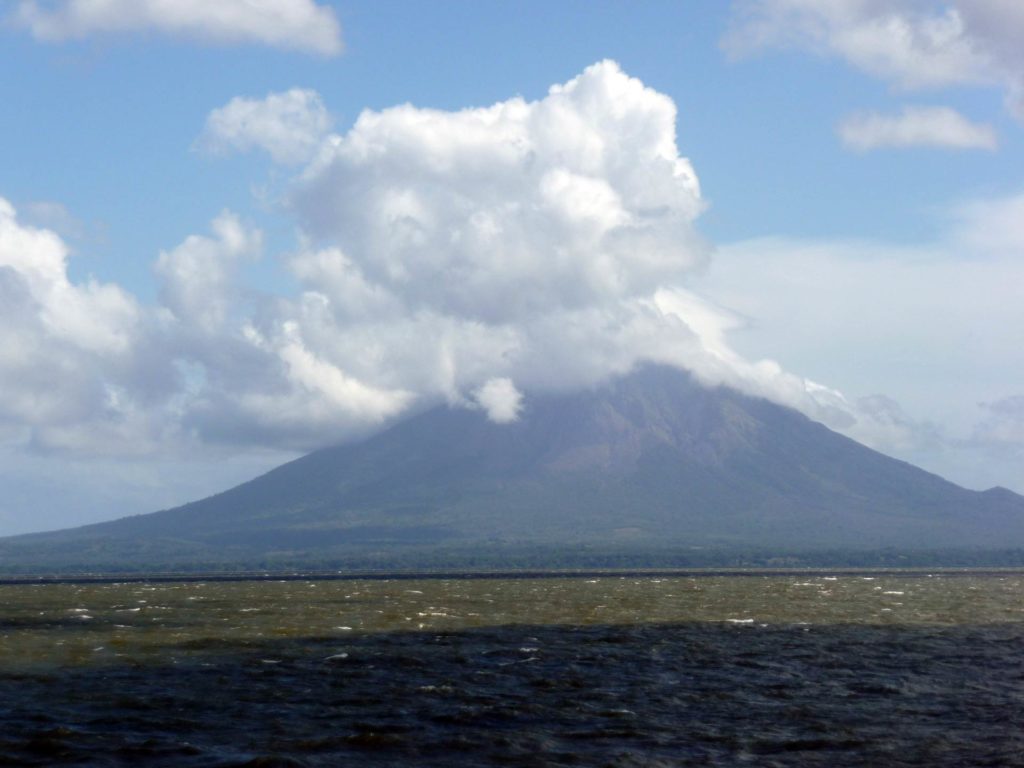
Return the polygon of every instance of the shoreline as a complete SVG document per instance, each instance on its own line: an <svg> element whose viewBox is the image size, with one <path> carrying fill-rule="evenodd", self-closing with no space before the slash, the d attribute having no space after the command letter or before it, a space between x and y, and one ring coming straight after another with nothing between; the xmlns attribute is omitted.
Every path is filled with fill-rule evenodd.
<svg viewBox="0 0 1024 768"><path fill-rule="evenodd" d="M194 583L205 582L355 581L364 580L376 581L461 580L480 580L602 578L661 578L839 576L980 576L1024 573L1024 567L884 567L732 568L571 569L433 570L377 570L327 571L311 570L220 572L188 572L120 573L112 572L39 574L19 576L0 576L0 586L25 586L55 584Z"/></svg>

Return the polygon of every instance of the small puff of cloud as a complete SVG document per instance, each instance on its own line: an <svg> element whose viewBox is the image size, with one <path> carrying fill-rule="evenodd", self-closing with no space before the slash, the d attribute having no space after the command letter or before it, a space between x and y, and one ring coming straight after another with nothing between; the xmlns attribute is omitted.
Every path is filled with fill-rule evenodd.
<svg viewBox="0 0 1024 768"><path fill-rule="evenodd" d="M886 115L870 112L855 114L848 117L839 124L837 131L844 145L855 150L864 151L882 148L931 147L939 148L996 150L997 144L996 133L990 125L974 123L952 108L939 106L907 106L897 115Z"/></svg>
<svg viewBox="0 0 1024 768"><path fill-rule="evenodd" d="M318 5L312 0L61 0L46 7L36 0L21 0L12 16L13 22L28 29L37 40L54 42L85 38L95 34L131 32L152 30L175 36L227 44L254 43L334 57L342 51L341 28L331 8Z"/></svg>
<svg viewBox="0 0 1024 768"><path fill-rule="evenodd" d="M473 397L476 403L484 409L489 420L498 424L507 424L517 421L522 408L522 395L509 378L492 378L474 392Z"/></svg>
<svg viewBox="0 0 1024 768"><path fill-rule="evenodd" d="M264 99L234 98L224 106L215 110L208 116L204 130L195 145L207 151L219 153L230 150L245 151L258 148L267 151L275 162L287 165L299 164L309 160L331 128L332 121L320 97L315 91L295 88L285 92L268 94Z"/></svg>

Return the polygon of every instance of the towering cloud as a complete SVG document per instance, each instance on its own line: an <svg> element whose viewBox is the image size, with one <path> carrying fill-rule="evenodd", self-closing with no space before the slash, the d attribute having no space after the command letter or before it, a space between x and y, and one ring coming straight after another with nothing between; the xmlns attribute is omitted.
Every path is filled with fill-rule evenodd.
<svg viewBox="0 0 1024 768"><path fill-rule="evenodd" d="M56 235L19 224L9 204L0 209L0 286L9 338L0 356L7 391L0 426L42 447L92 450L90 439L124 452L200 442L305 450L372 430L403 413L438 402L482 410L496 423L514 422L532 392L589 386L647 360L690 369L705 383L729 385L782 402L861 436L894 429L891 408L857 407L832 390L788 373L771 361L750 362L731 349L726 334L739 323L731 313L701 298L686 285L708 263L710 250L694 226L704 206L696 174L677 148L675 104L606 60L533 102L518 97L488 107L449 112L405 106L363 113L345 134L323 135L325 110L314 92L292 91L253 101L240 99L213 113L204 134L243 146L262 146L285 165L309 157L288 183L285 198L301 232L297 249L283 258L299 289L279 297L244 288L245 267L262 253L262 235L229 211L215 218L209 235L190 235L155 261L160 303L144 307L113 285L69 283L65 267L66 249ZM52 397L39 381L59 380Z"/></svg>
<svg viewBox="0 0 1024 768"><path fill-rule="evenodd" d="M702 206L697 179L688 161L679 156L675 140L675 107L671 100L623 74L616 64L603 61L535 103L514 99L490 107L449 113L406 106L362 114L347 135L332 137L300 178L293 196L295 211L312 236L338 245L365 278L395 294L408 306L495 323L520 320L558 309L582 309L614 299L646 295L704 261L706 253L691 226Z"/></svg>
<svg viewBox="0 0 1024 768"><path fill-rule="evenodd" d="M842 426L856 419L839 394L786 373L772 362L750 363L729 349L724 334L737 320L684 288L688 278L707 263L710 251L694 227L704 206L695 172L677 148L675 104L605 60L533 103L518 98L486 107L450 113L407 106L362 114L348 133L329 137L291 187L291 207L310 239L309 248L291 258L291 268L307 290L293 315L311 350L362 376L398 383L422 395L460 402L491 380L506 378L525 391L587 385L648 359L688 368L709 383L725 383L793 405Z"/></svg>

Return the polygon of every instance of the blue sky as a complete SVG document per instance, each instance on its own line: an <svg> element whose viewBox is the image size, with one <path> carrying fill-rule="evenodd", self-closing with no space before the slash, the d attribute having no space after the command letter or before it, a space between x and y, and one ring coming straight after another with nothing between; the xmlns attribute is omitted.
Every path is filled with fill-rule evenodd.
<svg viewBox="0 0 1024 768"><path fill-rule="evenodd" d="M1001 2L759 0L751 2L440 3L266 0L248 5L225 0L217 17L193 1L160 12L158 3L13 2L2 7L0 100L0 195L11 207L0 250L7 351L0 349L0 378L8 405L0 414L0 534L65 526L160 508L216 491L306 450L362 435L437 401L482 409L497 420L513 416L534 391L585 385L648 358L689 367L710 383L726 383L794 406L855 438L975 488L1001 484L1024 492L1024 149L1023 12ZM473 116L530 144L541 168L514 176L499 147L467 134L459 111L508 103L518 95L526 108L499 117ZM501 244L439 251L440 236L472 214L507 236ZM586 130L600 146L596 158L572 158L573 130ZM585 346L553 377L545 354ZM664 164L686 159L699 180L699 192ZM534 215L507 212L541 186ZM515 292L545 297L544 307L520 307ZM467 207L466 199L498 194L492 207ZM409 220L420 245L394 239ZM356 156L364 144L378 147L377 159ZM276 112L285 102L296 110L288 124ZM386 208L391 225L366 224ZM381 118L352 129L363 111ZM68 254L54 257L53 236Z"/></svg>

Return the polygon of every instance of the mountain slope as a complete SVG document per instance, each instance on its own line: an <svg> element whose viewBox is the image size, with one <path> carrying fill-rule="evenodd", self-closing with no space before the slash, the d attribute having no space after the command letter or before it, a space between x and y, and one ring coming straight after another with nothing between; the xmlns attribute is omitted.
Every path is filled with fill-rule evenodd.
<svg viewBox="0 0 1024 768"><path fill-rule="evenodd" d="M1024 498L1003 489L975 493L862 446L789 409L723 388L706 389L678 370L650 366L593 391L531 399L517 423L493 425L479 412L441 407L419 415L360 443L317 451L226 492L179 508L66 531L19 537L0 542L0 563L120 557L244 559L287 551L313 557L428 546L497 546L502 544L717 547L759 547L783 550L1024 546Z"/></svg>

